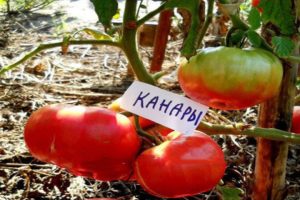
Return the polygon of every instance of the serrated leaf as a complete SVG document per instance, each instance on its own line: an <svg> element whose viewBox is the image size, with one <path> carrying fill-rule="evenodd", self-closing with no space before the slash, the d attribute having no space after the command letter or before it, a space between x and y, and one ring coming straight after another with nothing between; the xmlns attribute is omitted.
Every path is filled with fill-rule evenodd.
<svg viewBox="0 0 300 200"><path fill-rule="evenodd" d="M261 17L259 12L257 8L252 7L252 8L249 13L248 18L248 22L251 28L251 29L255 30L259 28L261 25Z"/></svg>
<svg viewBox="0 0 300 200"><path fill-rule="evenodd" d="M230 39L230 43L234 45L240 43L244 37L245 36L245 32L242 30L239 29L235 31L231 34Z"/></svg>
<svg viewBox="0 0 300 200"><path fill-rule="evenodd" d="M217 189L220 194L221 194L222 198L222 200L242 200L242 199L241 195L245 192L239 188L235 188L226 186L217 186Z"/></svg>
<svg viewBox="0 0 300 200"><path fill-rule="evenodd" d="M246 34L247 34L247 37L252 45L255 47L257 47L257 48L261 46L262 40L258 33L256 33L256 32L252 30L248 30Z"/></svg>
<svg viewBox="0 0 300 200"><path fill-rule="evenodd" d="M289 38L287 37L282 37L276 36L272 38L272 43L275 53L280 57L284 57L289 56L292 52L294 50L295 46L294 42Z"/></svg>
<svg viewBox="0 0 300 200"><path fill-rule="evenodd" d="M118 8L118 4L117 0L91 0L91 1L93 4L97 15L100 22L101 23L106 27L110 27L112 18L117 12Z"/></svg>
<svg viewBox="0 0 300 200"><path fill-rule="evenodd" d="M83 29L83 31L90 35L92 35L95 39L100 40L112 40L112 37L107 34L103 32L88 28L84 28L86 29Z"/></svg>
<svg viewBox="0 0 300 200"><path fill-rule="evenodd" d="M261 0L258 6L258 7L262 9L262 19L264 23L270 22L279 27L282 34L290 35L294 33L295 33L296 30L294 20L295 22L295 17L293 14L292 5L292 1L288 0L271 0L273 1L267 0Z"/></svg>

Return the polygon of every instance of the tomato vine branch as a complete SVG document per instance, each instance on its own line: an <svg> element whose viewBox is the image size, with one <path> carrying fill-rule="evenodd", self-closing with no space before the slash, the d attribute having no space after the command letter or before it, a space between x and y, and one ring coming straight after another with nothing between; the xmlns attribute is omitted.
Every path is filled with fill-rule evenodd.
<svg viewBox="0 0 300 200"><path fill-rule="evenodd" d="M22 63L29 59L40 52L44 50L53 48L58 47L60 47L64 45L64 44L63 40L62 42L49 43L45 44L41 44L33 50L25 55L14 63L10 65L4 66L4 67L0 69L0 75L16 67ZM89 44L96 45L108 45L117 47L121 48L121 44L118 42L113 41L109 40L69 40L68 43L70 45L85 45Z"/></svg>
<svg viewBox="0 0 300 200"><path fill-rule="evenodd" d="M156 137L152 135L151 135L142 129L139 122L139 116L135 115L134 116L134 120L137 133L141 136L149 139L157 145L161 144L162 142Z"/></svg>
<svg viewBox="0 0 300 200"><path fill-rule="evenodd" d="M286 56L288 57L284 58L286 60L292 62L300 63L300 57L298 56Z"/></svg>
<svg viewBox="0 0 300 200"><path fill-rule="evenodd" d="M165 2L163 3L159 6L159 7L148 13L143 17L141 19L137 20L136 24L138 27L144 24L145 22L149 20L153 17L158 14L165 9L165 6L166 2Z"/></svg>
<svg viewBox="0 0 300 200"><path fill-rule="evenodd" d="M214 0L209 0L208 2L208 6L207 11L206 18L202 27L199 34L197 41L197 46L199 47L202 42L203 39L212 20L213 16Z"/></svg>
<svg viewBox="0 0 300 200"><path fill-rule="evenodd" d="M137 27L136 14L135 16L137 5L137 0L127 0L125 6L123 21L123 35L121 41L122 48L126 56L129 61L134 72L138 79L139 80L150 84L155 85L155 81L151 75L147 71L139 55L137 47L136 35L138 26Z"/></svg>
<svg viewBox="0 0 300 200"><path fill-rule="evenodd" d="M273 128L261 128L243 124L229 125L221 125L213 124L206 122L201 122L197 129L198 130L202 131L209 135L242 135L254 137L261 137L267 139L278 141L282 141L287 142L300 144L300 135L293 133L288 132Z"/></svg>

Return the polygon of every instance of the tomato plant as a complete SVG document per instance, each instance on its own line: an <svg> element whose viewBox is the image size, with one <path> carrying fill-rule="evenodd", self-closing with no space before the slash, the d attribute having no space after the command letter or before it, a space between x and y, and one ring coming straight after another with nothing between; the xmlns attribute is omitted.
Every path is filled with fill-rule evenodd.
<svg viewBox="0 0 300 200"><path fill-rule="evenodd" d="M292 132L300 134L300 106L295 106L293 111L292 124L291 130Z"/></svg>
<svg viewBox="0 0 300 200"><path fill-rule="evenodd" d="M52 105L43 107L32 113L25 127L24 135L26 144L33 156L43 161L55 163L59 166L67 169L77 175L91 177L101 180L127 180L131 174L132 170L132 164L140 147L140 141L133 126L128 118L122 115L109 110L96 107L91 107L64 105Z"/></svg>
<svg viewBox="0 0 300 200"><path fill-rule="evenodd" d="M278 58L271 53L261 49L242 49L227 47L219 47L215 48L209 48L205 49L188 61L183 62L180 67L178 73L178 77L180 85L185 94L192 99L210 107L227 110L243 109L255 105L273 97L278 94L283 73L282 65Z"/></svg>
<svg viewBox="0 0 300 200"><path fill-rule="evenodd" d="M225 170L226 164L224 160L224 155L221 149L212 138L201 132L197 132L190 136L177 135L170 140L143 152L139 155L135 163L135 175L138 182L146 191L156 196L166 198L175 198L193 195L199 193L207 191L211 189L219 182L223 175ZM171 135L176 134L174 131Z"/></svg>

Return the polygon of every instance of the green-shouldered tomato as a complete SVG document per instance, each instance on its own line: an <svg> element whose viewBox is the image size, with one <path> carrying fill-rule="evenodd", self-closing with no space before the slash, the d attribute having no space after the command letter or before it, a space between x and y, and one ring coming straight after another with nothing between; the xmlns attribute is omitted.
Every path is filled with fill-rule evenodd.
<svg viewBox="0 0 300 200"><path fill-rule="evenodd" d="M211 107L226 110L235 110L250 107L265 101L277 95L280 89L283 73L283 68L281 62L276 56L269 52L261 49L242 49L230 47L214 47L204 49L199 53L188 60L190 61L185 61L180 65L178 73L178 79L181 87L187 96L198 102Z"/></svg>

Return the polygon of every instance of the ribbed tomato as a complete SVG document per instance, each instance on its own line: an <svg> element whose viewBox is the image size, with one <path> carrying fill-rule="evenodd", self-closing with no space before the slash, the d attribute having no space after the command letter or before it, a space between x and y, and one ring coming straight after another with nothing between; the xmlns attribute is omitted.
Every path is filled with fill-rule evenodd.
<svg viewBox="0 0 300 200"><path fill-rule="evenodd" d="M300 106L295 106L293 111L292 124L291 130L293 133L297 133L300 134Z"/></svg>
<svg viewBox="0 0 300 200"><path fill-rule="evenodd" d="M135 176L139 184L149 193L162 198L176 198L193 195L210 190L218 183L224 174L226 166L224 159L224 155L221 149L213 139L201 132L197 132L190 136L181 135L177 136L174 132L170 134L175 136L170 141L166 141L159 145L142 152L138 157L135 163Z"/></svg>
<svg viewBox="0 0 300 200"><path fill-rule="evenodd" d="M127 180L132 172L132 165L140 147L140 141L133 126L128 118L107 109L103 109L98 107L90 107L66 105L50 105L33 112L26 124L24 134L26 144L33 156L43 161L50 162L67 169L77 175L85 176L107 181L118 180Z"/></svg>
<svg viewBox="0 0 300 200"><path fill-rule="evenodd" d="M180 65L178 73L178 79L181 87L187 96L198 102L211 107L226 110L235 110L250 107L265 101L277 95L279 91L283 74L283 70L281 62L276 56L269 52L261 49L241 49L229 47L204 48L200 53L195 56L191 57L189 61L185 61Z"/></svg>

